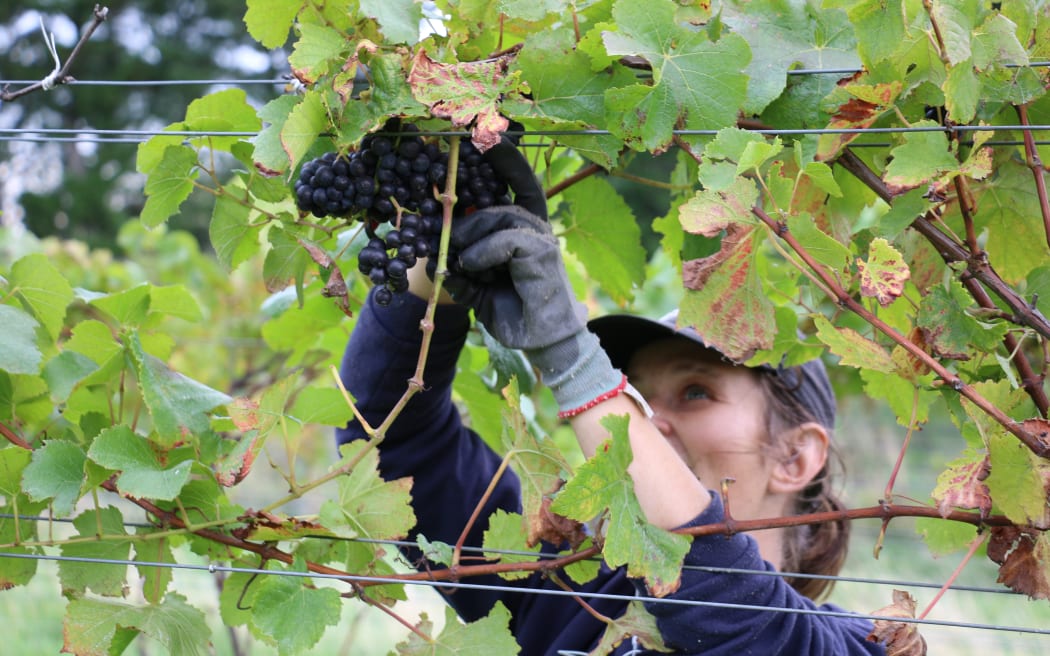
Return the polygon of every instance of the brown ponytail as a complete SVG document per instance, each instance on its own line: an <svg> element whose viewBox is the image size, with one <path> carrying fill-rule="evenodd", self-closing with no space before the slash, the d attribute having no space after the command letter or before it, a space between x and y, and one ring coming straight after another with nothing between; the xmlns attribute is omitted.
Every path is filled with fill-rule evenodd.
<svg viewBox="0 0 1050 656"><path fill-rule="evenodd" d="M834 577L841 569L847 557L850 526L849 521L838 520L822 523L788 528L784 536L782 571ZM771 374L763 374L758 377L767 403L766 423L769 440L805 423L817 421L809 410L799 403L782 377ZM815 478L796 496L791 512L796 515L844 510L845 506L832 489L832 464L841 470L842 466L841 458L832 440L829 444L829 460ZM788 583L800 593L816 601L829 594L835 582L831 579L800 577L787 578ZM772 449L775 453L780 445L771 443Z"/></svg>

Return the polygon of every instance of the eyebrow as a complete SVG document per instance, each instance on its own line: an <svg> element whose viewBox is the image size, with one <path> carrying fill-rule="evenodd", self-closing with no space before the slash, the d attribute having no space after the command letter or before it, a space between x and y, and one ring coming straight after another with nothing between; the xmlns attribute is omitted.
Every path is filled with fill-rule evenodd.
<svg viewBox="0 0 1050 656"><path fill-rule="evenodd" d="M676 374L699 374L716 378L720 378L724 376L727 368L723 365L692 359L688 360L679 360L669 368L669 373ZM633 372L628 369L627 374L629 378L638 379L639 375L637 371ZM647 377L641 376L642 380Z"/></svg>

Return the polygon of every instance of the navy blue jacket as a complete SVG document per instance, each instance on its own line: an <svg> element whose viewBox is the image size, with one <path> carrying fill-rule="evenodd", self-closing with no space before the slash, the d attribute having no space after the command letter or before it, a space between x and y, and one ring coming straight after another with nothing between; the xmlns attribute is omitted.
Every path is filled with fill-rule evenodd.
<svg viewBox="0 0 1050 656"><path fill-rule="evenodd" d="M464 426L451 397L451 385L469 325L468 312L459 306L439 306L424 378L427 390L415 395L391 428L380 447L380 471L387 480L411 475L413 504L418 523L416 531L433 541L455 542L501 461L475 433ZM793 656L883 654L883 647L865 640L872 625L861 618L770 611L765 608L812 610L819 608L776 576L711 573L685 568L678 591L666 599L703 601L706 605L647 602L666 643L676 654ZM416 366L421 340L419 326L426 304L409 294L402 294L388 307L377 306L371 298L362 310L344 356L341 376L363 416L373 426L381 422L404 392ZM511 628L525 656L555 656L560 653L586 652L597 643L605 627L570 597L488 590L460 589L444 596L463 619L470 621L485 616L498 599L512 612ZM684 565L757 570L773 570L761 557L752 537L742 534L695 538ZM598 577L578 590L629 597L645 594L644 585L628 578L622 570L603 567ZM519 483L515 475L503 475L482 516L486 517L497 509L520 513ZM605 616L618 617L626 608L627 600L585 598ZM710 505L692 524L700 525L720 521L724 513L717 494ZM339 444L365 436L358 423L336 432ZM538 575L516 586L561 590ZM487 521L478 521L465 544L480 545ZM506 587L508 582L493 575L464 581ZM638 654L626 639L615 654ZM820 609L842 612L838 607L824 605ZM406 555L415 562L418 552Z"/></svg>

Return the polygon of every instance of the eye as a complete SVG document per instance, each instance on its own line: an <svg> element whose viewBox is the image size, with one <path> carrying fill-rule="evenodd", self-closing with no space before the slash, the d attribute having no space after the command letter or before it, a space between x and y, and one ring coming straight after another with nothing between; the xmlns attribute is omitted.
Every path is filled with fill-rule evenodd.
<svg viewBox="0 0 1050 656"><path fill-rule="evenodd" d="M694 384L690 384L685 387L683 391L683 398L688 401L699 400L704 400L710 398L710 396L706 388L700 385Z"/></svg>

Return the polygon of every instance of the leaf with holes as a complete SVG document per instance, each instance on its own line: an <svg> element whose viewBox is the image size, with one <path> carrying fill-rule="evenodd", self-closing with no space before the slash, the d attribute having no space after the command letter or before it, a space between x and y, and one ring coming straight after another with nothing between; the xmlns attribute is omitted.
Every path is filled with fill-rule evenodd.
<svg viewBox="0 0 1050 656"><path fill-rule="evenodd" d="M447 64L432 60L421 47L414 57L408 79L414 97L429 108L432 116L449 119L454 127L472 126L472 143L483 152L500 142L500 134L507 129L509 123L500 113L499 109L503 95L516 95L517 83L515 77L506 75L508 61L504 56L480 62L466 62Z"/></svg>
<svg viewBox="0 0 1050 656"><path fill-rule="evenodd" d="M885 308L903 293L905 284L910 276L910 270L899 252L884 239L876 238L870 243L867 261L857 259L857 264L860 274L861 295L874 298Z"/></svg>

